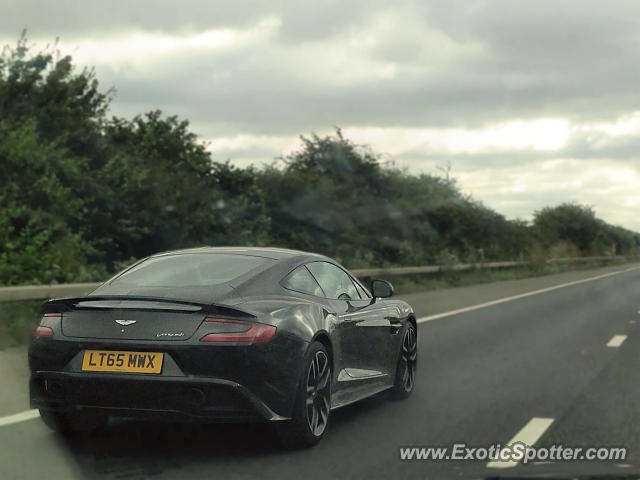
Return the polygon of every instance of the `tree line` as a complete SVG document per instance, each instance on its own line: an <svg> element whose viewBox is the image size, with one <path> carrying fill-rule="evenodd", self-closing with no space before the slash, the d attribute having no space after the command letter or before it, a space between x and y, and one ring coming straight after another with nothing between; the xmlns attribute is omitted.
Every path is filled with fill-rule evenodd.
<svg viewBox="0 0 640 480"><path fill-rule="evenodd" d="M185 120L153 111L128 119L110 115L109 106L113 92L101 90L94 71L75 68L70 56L61 56L53 48L33 53L23 35L14 48L6 47L0 57L0 285L34 284L99 280L134 260L158 251L201 245L271 245L325 253L352 268L375 266L432 264L529 258L536 255L566 256L604 254L615 241L618 255L635 249L635 233L599 220L590 206L565 204L536 211L532 222L508 219L460 191L454 179L440 175L415 175L386 163L376 153L345 138L339 128L333 135L302 137L303 147L277 162L240 169L229 162L215 161Z"/></svg>

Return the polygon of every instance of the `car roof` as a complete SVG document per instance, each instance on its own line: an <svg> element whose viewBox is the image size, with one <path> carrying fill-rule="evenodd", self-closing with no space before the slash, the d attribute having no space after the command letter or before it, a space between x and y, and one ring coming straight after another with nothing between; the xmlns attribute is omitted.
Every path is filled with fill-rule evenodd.
<svg viewBox="0 0 640 480"><path fill-rule="evenodd" d="M247 255L263 257L275 260L293 259L299 257L313 259L334 261L323 255L303 251L273 247L231 247L233 246L221 247L204 246L200 247L162 252L151 256L155 257L169 255L195 253L225 253L243 255Z"/></svg>

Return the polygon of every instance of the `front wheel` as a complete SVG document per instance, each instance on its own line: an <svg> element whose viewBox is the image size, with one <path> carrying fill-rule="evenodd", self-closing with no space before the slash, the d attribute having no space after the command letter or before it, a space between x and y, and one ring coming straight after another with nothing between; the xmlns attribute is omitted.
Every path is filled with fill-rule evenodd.
<svg viewBox="0 0 640 480"><path fill-rule="evenodd" d="M408 327L404 335L402 346L397 365L395 383L392 390L394 398L401 399L408 398L413 390L415 383L417 364L417 333L413 324L409 323Z"/></svg>
<svg viewBox="0 0 640 480"><path fill-rule="evenodd" d="M289 449L306 448L317 444L321 439L326 431L329 420L331 400L331 364L327 350L320 342L313 342L305 355L304 374L299 386L293 411L292 419L278 426L278 433L284 446Z"/></svg>

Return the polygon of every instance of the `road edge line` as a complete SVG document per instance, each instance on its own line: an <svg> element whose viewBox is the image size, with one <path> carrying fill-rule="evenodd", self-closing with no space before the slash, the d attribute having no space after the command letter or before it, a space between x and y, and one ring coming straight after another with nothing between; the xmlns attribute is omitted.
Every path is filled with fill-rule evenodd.
<svg viewBox="0 0 640 480"><path fill-rule="evenodd" d="M0 417L0 427L1 427L33 419L38 418L40 415L38 409L32 409L8 416Z"/></svg>

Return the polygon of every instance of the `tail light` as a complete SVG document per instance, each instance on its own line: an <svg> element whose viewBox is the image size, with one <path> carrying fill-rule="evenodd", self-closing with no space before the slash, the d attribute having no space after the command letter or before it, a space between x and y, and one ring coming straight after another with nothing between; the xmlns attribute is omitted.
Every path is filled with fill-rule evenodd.
<svg viewBox="0 0 640 480"><path fill-rule="evenodd" d="M229 332L211 333L207 334L200 339L201 342L246 342L248 343L269 341L275 334L277 329L275 326L258 323L226 319L210 318L206 318L204 322L214 323L241 325L247 326L245 330L236 332Z"/></svg>
<svg viewBox="0 0 640 480"><path fill-rule="evenodd" d="M49 327L43 326L37 326L31 330L31 334L35 336L53 336L54 334L53 329Z"/></svg>
<svg viewBox="0 0 640 480"><path fill-rule="evenodd" d="M53 336L54 334L53 329L47 326L39 325L43 318L61 318L63 313L46 313L41 316L40 321L35 324L32 328L30 333L34 336Z"/></svg>

